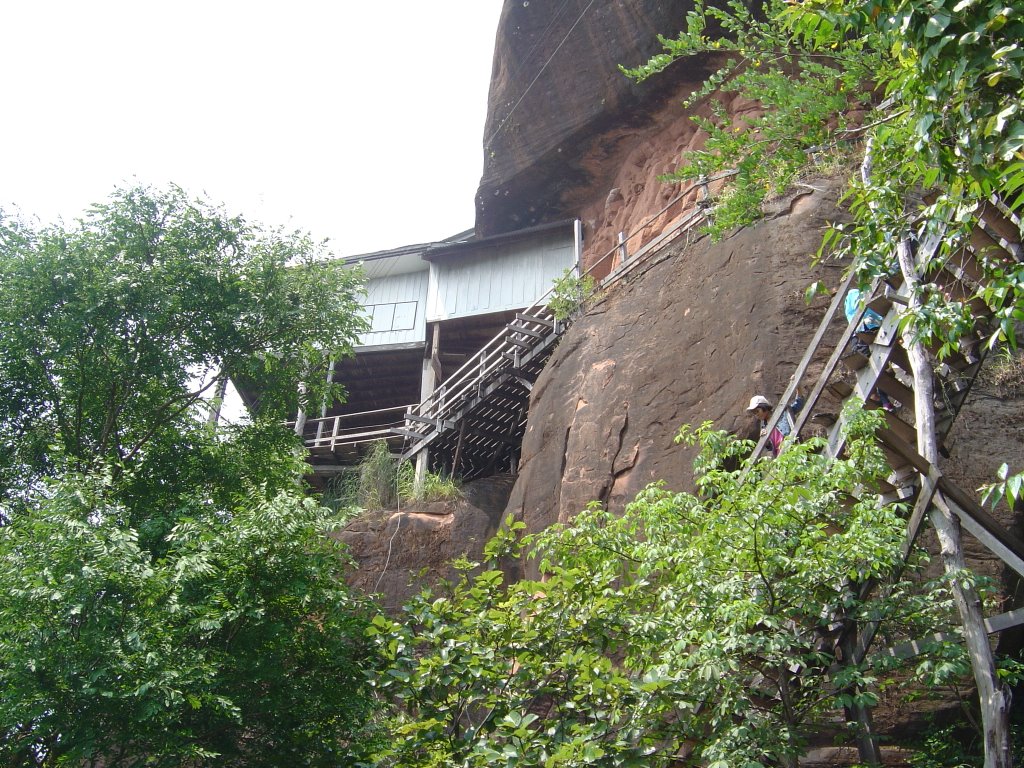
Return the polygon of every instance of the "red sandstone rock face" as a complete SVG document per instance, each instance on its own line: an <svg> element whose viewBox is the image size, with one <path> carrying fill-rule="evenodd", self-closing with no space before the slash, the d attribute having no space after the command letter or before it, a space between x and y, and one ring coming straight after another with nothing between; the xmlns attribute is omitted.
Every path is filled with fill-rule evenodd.
<svg viewBox="0 0 1024 768"><path fill-rule="evenodd" d="M464 489L464 498L456 502L440 502L412 505L401 511L372 512L350 523L338 536L350 549L358 567L348 580L356 588L367 594L379 594L384 610L394 615L409 598L426 586L453 579L457 574L450 564L458 558L479 559L484 545L497 531L512 484L512 478L508 475L491 477L468 484Z"/></svg>
<svg viewBox="0 0 1024 768"><path fill-rule="evenodd" d="M745 433L756 426L745 410L752 394L764 394L773 400L783 391L819 321L822 307L805 307L803 289L817 278L835 283L840 266L810 267L828 216L835 217L836 182L814 182L822 191L809 190L780 204L776 217L713 244L705 237L688 246L674 244L637 275L612 286L604 297L568 331L533 391L519 474L508 508L533 531L570 519L593 499L618 509L649 482L662 478L670 487L682 489L690 486L692 453L672 443L679 426L711 420L721 428Z"/></svg>

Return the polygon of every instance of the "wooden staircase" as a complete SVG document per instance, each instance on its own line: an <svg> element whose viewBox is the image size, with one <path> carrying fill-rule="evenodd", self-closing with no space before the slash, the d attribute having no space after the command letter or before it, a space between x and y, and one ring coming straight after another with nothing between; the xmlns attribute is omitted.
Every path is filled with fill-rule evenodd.
<svg viewBox="0 0 1024 768"><path fill-rule="evenodd" d="M389 431L406 439L401 458L411 459L429 448L432 466L449 474L468 480L504 469L515 471L527 419L529 398L534 383L549 359L559 339L575 317L557 317L548 305L554 291L550 291L524 310L479 352L447 379L425 400L407 410L404 424ZM600 282L602 289L630 274L661 249L684 234L696 231L711 212L707 205L709 184L723 180L736 173L730 170L708 179L702 179L683 190L666 208L694 192L700 202L658 236L626 258ZM625 254L624 242L619 244L594 264L587 272L591 272L616 253Z"/></svg>
<svg viewBox="0 0 1024 768"><path fill-rule="evenodd" d="M547 305L538 303L523 311L478 353L462 366L424 401L408 409L403 426L390 431L407 439L402 458L409 459L428 447L434 454L451 458L447 470L467 480L483 475L516 460L526 424L529 396L534 383L568 324L567 319L558 319Z"/></svg>
<svg viewBox="0 0 1024 768"><path fill-rule="evenodd" d="M917 450L918 417L914 412L914 394L910 363L900 337L899 324L908 302L908 289L900 276L873 284L867 304L847 323L796 419L793 431L798 436L815 413L825 391L842 400L844 410L852 401L861 407L878 408L869 398L878 388L903 404L897 412L886 412L878 437L892 471L882 491L883 501L903 501L910 508L902 554L908 556L932 505L958 518L960 526L1016 573L1024 578L1024 542L941 472L940 468L925 460ZM988 305L976 296L985 278L984 266L1015 266L1024 261L1021 218L995 199L987 203L965 245L949 257L936 273L926 278L955 300L968 302L974 315L974 337L936 366L935 404L936 408L935 437L942 447L981 369L989 345L982 342L993 330L992 318L1000 306ZM850 278L840 287L769 423L769 431L799 390L812 360L820 360L828 348L824 341L837 318L843 318L841 307L850 283ZM859 664L866 659L879 627L876 622L850 626L836 644L836 654L843 664ZM991 633L1024 624L1024 609L1016 609L986 618L986 629ZM836 458L844 451L842 410L829 430L826 452ZM876 332L856 334L868 307L884 318ZM941 232L919 243L919 257L927 258L939 252ZM877 651L905 658L918 654L917 642ZM870 355L850 352L847 347L855 334L869 347ZM875 583L855 586L863 598L872 590L886 587ZM755 449L755 456L763 453L768 438L762 438ZM865 729L870 743L870 728Z"/></svg>

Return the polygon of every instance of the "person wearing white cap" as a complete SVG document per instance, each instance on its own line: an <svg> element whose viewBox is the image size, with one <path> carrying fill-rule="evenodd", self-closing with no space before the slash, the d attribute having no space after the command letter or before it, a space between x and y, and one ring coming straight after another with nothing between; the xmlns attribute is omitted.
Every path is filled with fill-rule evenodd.
<svg viewBox="0 0 1024 768"><path fill-rule="evenodd" d="M778 456L785 438L792 432L793 422L791 414L797 414L803 406L803 399L798 390L796 396L773 427L769 435L769 442L771 446L773 458ZM764 435L774 406L764 395L756 395L751 398L747 411L752 413L760 420L761 435Z"/></svg>

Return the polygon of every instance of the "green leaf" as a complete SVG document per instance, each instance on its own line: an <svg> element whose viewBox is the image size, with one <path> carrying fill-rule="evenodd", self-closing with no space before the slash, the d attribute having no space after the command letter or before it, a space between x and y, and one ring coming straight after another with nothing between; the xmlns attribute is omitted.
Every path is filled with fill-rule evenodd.
<svg viewBox="0 0 1024 768"><path fill-rule="evenodd" d="M933 38L942 34L951 22L951 15L943 11L939 11L930 16L926 24L925 31L925 37L929 38Z"/></svg>

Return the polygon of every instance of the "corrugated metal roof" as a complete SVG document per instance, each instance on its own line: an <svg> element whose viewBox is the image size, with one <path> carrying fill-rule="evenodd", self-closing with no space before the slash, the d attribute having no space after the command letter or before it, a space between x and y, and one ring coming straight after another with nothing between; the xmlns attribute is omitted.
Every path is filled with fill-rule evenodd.
<svg viewBox="0 0 1024 768"><path fill-rule="evenodd" d="M346 264L355 264L390 259L412 254L418 254L436 248L442 248L465 241L472 237L474 233L474 229L468 229L438 241L401 246L396 248L371 252L344 257L342 261Z"/></svg>
<svg viewBox="0 0 1024 768"><path fill-rule="evenodd" d="M428 261L432 261L461 255L475 250L479 248L529 237L533 235L574 225L575 219L567 219L559 221L542 224L523 229L491 236L486 238L470 239L452 243L437 243L425 249L421 257Z"/></svg>

